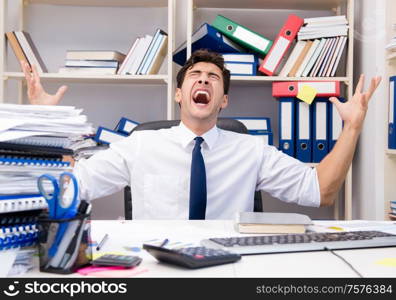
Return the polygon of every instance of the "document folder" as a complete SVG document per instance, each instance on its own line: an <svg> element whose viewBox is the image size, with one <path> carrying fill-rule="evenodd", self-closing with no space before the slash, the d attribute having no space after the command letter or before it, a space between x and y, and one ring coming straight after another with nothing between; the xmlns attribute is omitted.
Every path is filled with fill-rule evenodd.
<svg viewBox="0 0 396 300"><path fill-rule="evenodd" d="M137 122L124 117L122 117L119 122L115 130L123 134L130 134L132 131L139 123Z"/></svg>
<svg viewBox="0 0 396 300"><path fill-rule="evenodd" d="M264 117L235 117L232 119L235 119L239 121L245 125L248 130L249 134L259 134L264 133L271 132L270 118Z"/></svg>
<svg viewBox="0 0 396 300"><path fill-rule="evenodd" d="M243 48L234 42L210 25L205 23L193 33L191 47L193 52L196 50L203 48L211 50L215 52L222 53L232 53L247 52ZM173 57L173 61L178 64L182 66L186 61L186 42L185 42L177 48L174 53Z"/></svg>
<svg viewBox="0 0 396 300"><path fill-rule="evenodd" d="M327 138L328 130L328 119L327 121L328 115L327 111L328 105L328 98L315 98L313 105L313 163L319 163L328 153L328 136Z"/></svg>
<svg viewBox="0 0 396 300"><path fill-rule="evenodd" d="M308 104L302 101L296 100L296 158L301 161L307 163L312 162L312 133L311 129L312 123L312 118L311 105Z"/></svg>
<svg viewBox="0 0 396 300"><path fill-rule="evenodd" d="M104 127L99 127L96 134L94 138L95 141L102 144L109 144L123 139L128 136L127 135L122 133L111 130Z"/></svg>
<svg viewBox="0 0 396 300"><path fill-rule="evenodd" d="M264 59L264 60L259 69L259 71L267 75L273 75L279 64L295 38L299 30L303 24L304 20L295 15L291 14L288 18L278 34L269 52Z"/></svg>
<svg viewBox="0 0 396 300"><path fill-rule="evenodd" d="M266 55L270 49L272 45L272 41L257 33L219 14L215 19L212 25L214 27L225 35L239 43L243 46L261 54Z"/></svg>
<svg viewBox="0 0 396 300"><path fill-rule="evenodd" d="M295 143L294 145L295 137L295 130L294 126L295 122L295 98L279 98L279 150L293 157L295 156Z"/></svg>

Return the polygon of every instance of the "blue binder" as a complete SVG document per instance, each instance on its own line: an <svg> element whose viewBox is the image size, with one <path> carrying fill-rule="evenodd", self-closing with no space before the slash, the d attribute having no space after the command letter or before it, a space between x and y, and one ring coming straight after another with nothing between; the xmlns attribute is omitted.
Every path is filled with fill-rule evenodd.
<svg viewBox="0 0 396 300"><path fill-rule="evenodd" d="M224 62L226 67L230 72L231 75L238 76L253 76L257 75L257 71L259 62L257 55L253 54L245 53L227 53L223 54Z"/></svg>
<svg viewBox="0 0 396 300"><path fill-rule="evenodd" d="M257 74L257 69L258 67L256 63L240 62L225 62L225 67L230 71L230 75L237 76L256 76Z"/></svg>
<svg viewBox="0 0 396 300"><path fill-rule="evenodd" d="M296 100L296 158L301 161L307 163L312 162L312 128L311 130L312 124L312 109L311 105L307 104L308 103L302 101Z"/></svg>
<svg viewBox="0 0 396 300"><path fill-rule="evenodd" d="M205 23L193 33L192 40L192 52L199 49L203 48L211 50L220 53L232 53L247 52L242 47L237 44L226 37L209 24ZM173 56L173 61L182 66L186 63L186 41L176 49Z"/></svg>
<svg viewBox="0 0 396 300"><path fill-rule="evenodd" d="M108 144L119 141L120 140L128 136L119 132L114 131L104 127L98 127L94 140L98 143L104 144Z"/></svg>
<svg viewBox="0 0 396 300"><path fill-rule="evenodd" d="M343 122L334 104L332 104L329 100L328 105L328 145L329 149L328 152L331 152L339 137L342 131L343 126ZM345 102L345 98L338 97L340 98L338 98L340 102Z"/></svg>
<svg viewBox="0 0 396 300"><path fill-rule="evenodd" d="M389 105L388 110L389 108L388 129L388 148L391 149L396 149L396 96L396 76L393 76L389 78Z"/></svg>
<svg viewBox="0 0 396 300"><path fill-rule="evenodd" d="M312 133L313 143L312 141L313 149L313 163L319 163L328 153L328 118L328 98L316 98L313 103L313 111L312 116L313 124L312 128L313 135Z"/></svg>
<svg viewBox="0 0 396 300"><path fill-rule="evenodd" d="M284 97L279 98L279 149L279 150L293 157L295 156L295 125L294 127L295 121L295 98Z"/></svg>

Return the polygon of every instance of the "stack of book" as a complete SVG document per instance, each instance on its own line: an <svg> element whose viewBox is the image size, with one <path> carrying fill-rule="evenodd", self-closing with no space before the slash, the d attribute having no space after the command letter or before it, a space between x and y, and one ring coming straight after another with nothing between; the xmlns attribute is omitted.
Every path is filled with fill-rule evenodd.
<svg viewBox="0 0 396 300"><path fill-rule="evenodd" d="M270 118L264 117L235 117L232 119L235 119L243 123L248 130L248 133L264 140L264 144L269 145L273 145L273 134L271 129Z"/></svg>
<svg viewBox="0 0 396 300"><path fill-rule="evenodd" d="M167 33L160 29L157 29L154 36L146 35L143 37L138 37L130 48L124 61L121 65L117 73L117 74L122 75L128 74L129 75L144 75L157 74L166 56L168 37Z"/></svg>
<svg viewBox="0 0 396 300"><path fill-rule="evenodd" d="M113 75L117 72L119 65L123 62L125 58L125 54L117 51L111 50L68 50L66 54L65 66L59 69L59 73L69 74L71 73L75 74L94 75Z"/></svg>
<svg viewBox="0 0 396 300"><path fill-rule="evenodd" d="M305 26L301 27L297 35L299 40L295 45L278 76L303 77L331 77L335 76L342 54L347 42L348 24L345 16L334 16L332 17L325 17L304 19Z"/></svg>
<svg viewBox="0 0 396 300"><path fill-rule="evenodd" d="M48 72L48 71L35 46L31 37L28 32L22 31L15 31L11 32L6 32L6 36L9 43L18 61L22 61L27 62L29 66L36 65L38 73Z"/></svg>
<svg viewBox="0 0 396 300"><path fill-rule="evenodd" d="M346 100L340 97L340 81L314 81L300 82L296 81L294 82L273 82L273 96L278 98L279 111L279 150L303 162L310 163L318 163L331 151L342 131L343 123L337 110L334 104L328 101L330 96L338 97L342 103ZM308 86L317 90L317 95L311 105L296 98L299 92L304 86Z"/></svg>

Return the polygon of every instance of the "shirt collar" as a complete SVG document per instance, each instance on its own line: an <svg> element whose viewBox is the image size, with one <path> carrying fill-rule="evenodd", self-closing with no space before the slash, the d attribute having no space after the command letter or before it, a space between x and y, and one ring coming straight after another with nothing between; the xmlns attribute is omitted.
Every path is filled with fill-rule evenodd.
<svg viewBox="0 0 396 300"><path fill-rule="evenodd" d="M184 125L182 121L181 121L178 127L179 135L180 133L180 138L182 145L183 148L186 148L194 139L197 135ZM215 144L218 138L219 134L219 130L216 125L202 135L201 136L204 140L203 144L206 144L209 150L211 150Z"/></svg>

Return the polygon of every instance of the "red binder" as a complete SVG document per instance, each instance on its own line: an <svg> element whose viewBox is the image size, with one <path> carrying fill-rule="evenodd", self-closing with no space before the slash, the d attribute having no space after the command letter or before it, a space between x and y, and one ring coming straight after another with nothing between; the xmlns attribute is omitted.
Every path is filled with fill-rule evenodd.
<svg viewBox="0 0 396 300"><path fill-rule="evenodd" d="M259 66L259 71L270 76L273 75L281 60L290 46L304 22L305 20L295 15L291 14L288 18L283 26L280 31L271 48L269 52L265 57L263 63Z"/></svg>
<svg viewBox="0 0 396 300"><path fill-rule="evenodd" d="M273 97L296 97L300 88L304 85L309 85L317 90L317 97L329 97L333 96L337 97L340 96L340 81L296 81L294 82L273 82L272 89L272 93Z"/></svg>

